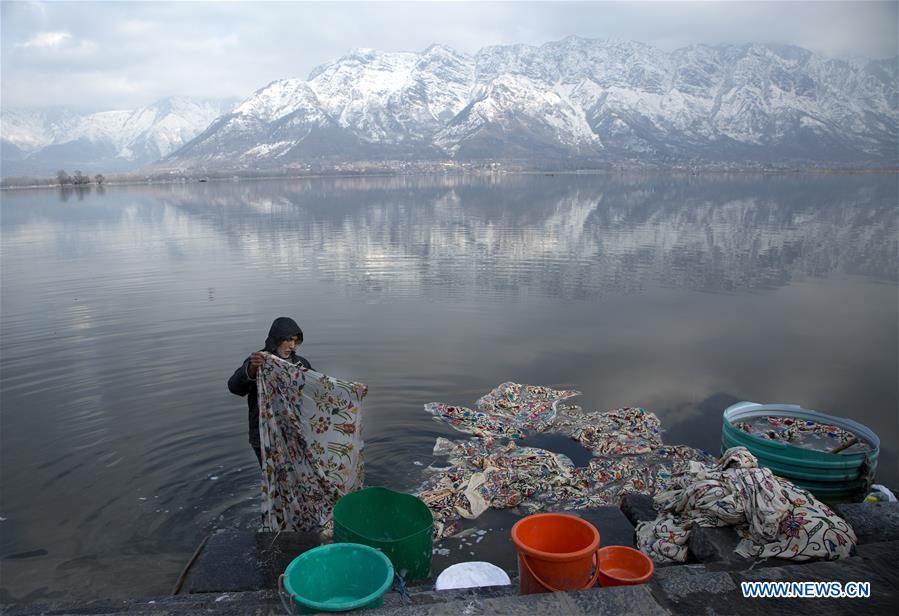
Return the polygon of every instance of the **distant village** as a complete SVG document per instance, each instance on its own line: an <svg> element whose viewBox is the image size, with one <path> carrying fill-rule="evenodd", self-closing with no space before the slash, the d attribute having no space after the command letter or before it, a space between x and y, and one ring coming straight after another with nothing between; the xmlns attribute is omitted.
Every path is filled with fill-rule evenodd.
<svg viewBox="0 0 899 616"><path fill-rule="evenodd" d="M539 161L529 160L478 160L460 161L456 160L428 161L382 160L339 162L311 162L295 163L275 168L223 168L219 167L179 169L165 169L152 166L138 171L106 175L99 173L92 176L76 170L71 174L60 169L54 177L24 176L3 178L0 182L0 189L41 188L84 189L94 186L153 183L177 183L302 178L326 176L411 175L437 175L552 174L594 174L648 172L663 172L683 174L718 173L897 173L898 168L835 167L831 164L789 163L677 161L642 162L632 161L612 162L572 159Z"/></svg>

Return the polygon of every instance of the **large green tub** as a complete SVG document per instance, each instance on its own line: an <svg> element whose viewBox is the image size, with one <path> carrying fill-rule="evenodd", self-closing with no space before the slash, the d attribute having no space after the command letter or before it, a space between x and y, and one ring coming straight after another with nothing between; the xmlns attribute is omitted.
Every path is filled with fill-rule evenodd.
<svg viewBox="0 0 899 616"><path fill-rule="evenodd" d="M406 580L418 580L430 577L432 550L433 517L429 508L419 499L411 495L393 491L382 487L370 487L346 495L339 499L333 510L334 530L334 541L363 544L379 549L390 559L396 572Z"/></svg>
<svg viewBox="0 0 899 616"><path fill-rule="evenodd" d="M741 402L728 407L724 412L722 438L722 452L734 446L745 446L758 460L760 466L768 467L776 474L813 493L817 498L826 503L859 502L867 495L875 475L880 442L875 433L865 426L852 420L828 415L796 405L770 404L764 405L752 402ZM870 451L831 453L802 448L788 443L763 438L746 432L735 427L734 423L765 416L790 417L834 425L850 431L870 447Z"/></svg>

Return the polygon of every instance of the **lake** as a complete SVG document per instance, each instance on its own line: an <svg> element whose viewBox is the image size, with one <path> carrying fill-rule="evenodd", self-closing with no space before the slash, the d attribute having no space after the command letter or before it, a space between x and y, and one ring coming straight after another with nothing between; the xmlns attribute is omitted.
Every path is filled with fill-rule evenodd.
<svg viewBox="0 0 899 616"><path fill-rule="evenodd" d="M295 317L306 335L299 352L325 373L369 384L364 420L367 483L409 491L418 485L437 436L460 436L422 411L432 400L469 405L503 380L580 389L579 404L592 411L639 405L660 415L667 441L720 452L721 412L735 400L793 403L862 421L883 440L877 481L898 486L899 280L896 176L890 175L555 175L335 178L111 187L79 191L33 190L0 194L0 424L2 428L0 528L0 602L167 593L199 541L214 528L251 528L257 523L258 467L246 438L246 401L227 392L226 380L248 354L261 347L274 317Z"/></svg>

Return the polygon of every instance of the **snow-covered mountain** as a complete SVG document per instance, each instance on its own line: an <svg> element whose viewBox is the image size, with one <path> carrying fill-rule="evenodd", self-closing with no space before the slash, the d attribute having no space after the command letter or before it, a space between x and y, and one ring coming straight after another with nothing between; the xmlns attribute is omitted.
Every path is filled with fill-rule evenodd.
<svg viewBox="0 0 899 616"><path fill-rule="evenodd" d="M400 159L631 160L779 161L792 160L895 164L899 139L899 58L861 62L827 58L798 47L766 45L718 46L695 45L668 53L639 42L569 38L537 47L520 45L486 47L472 57L437 44L420 53L358 50L314 70L306 81L295 79L276 81L261 89L161 163L165 166L272 167L325 159L356 160Z"/></svg>
<svg viewBox="0 0 899 616"><path fill-rule="evenodd" d="M236 101L201 100L172 96L136 110L105 111L91 114L78 114L67 110L47 111L3 110L0 114L0 135L2 139L2 171L4 176L26 174L50 175L59 169L108 172L131 170L160 159L180 147L207 127L211 122L231 108Z"/></svg>
<svg viewBox="0 0 899 616"><path fill-rule="evenodd" d="M437 44L419 53L359 49L313 70L307 79L275 80L240 103L172 98L134 111L111 111L88 115L2 111L2 174L51 173L60 168L105 172L130 169L156 161L154 169L276 169L313 164L325 166L354 161L511 161L538 166L542 163L587 164L621 161L730 161L739 162L811 161L899 166L899 57L877 60L827 58L798 47L754 44L685 47L669 53L639 42L571 37L537 47L525 45L491 46L471 56Z"/></svg>

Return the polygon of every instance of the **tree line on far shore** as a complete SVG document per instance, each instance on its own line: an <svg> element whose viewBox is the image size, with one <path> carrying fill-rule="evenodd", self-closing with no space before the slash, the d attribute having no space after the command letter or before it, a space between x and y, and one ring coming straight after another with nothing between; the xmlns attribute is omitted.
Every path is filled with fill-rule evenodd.
<svg viewBox="0 0 899 616"><path fill-rule="evenodd" d="M72 185L77 186L90 184L92 180L90 176L82 173L80 170L75 170L73 174L69 175L65 170L58 170L56 175L60 186ZM97 174L93 177L93 181L98 185L102 185L105 180L104 174Z"/></svg>

